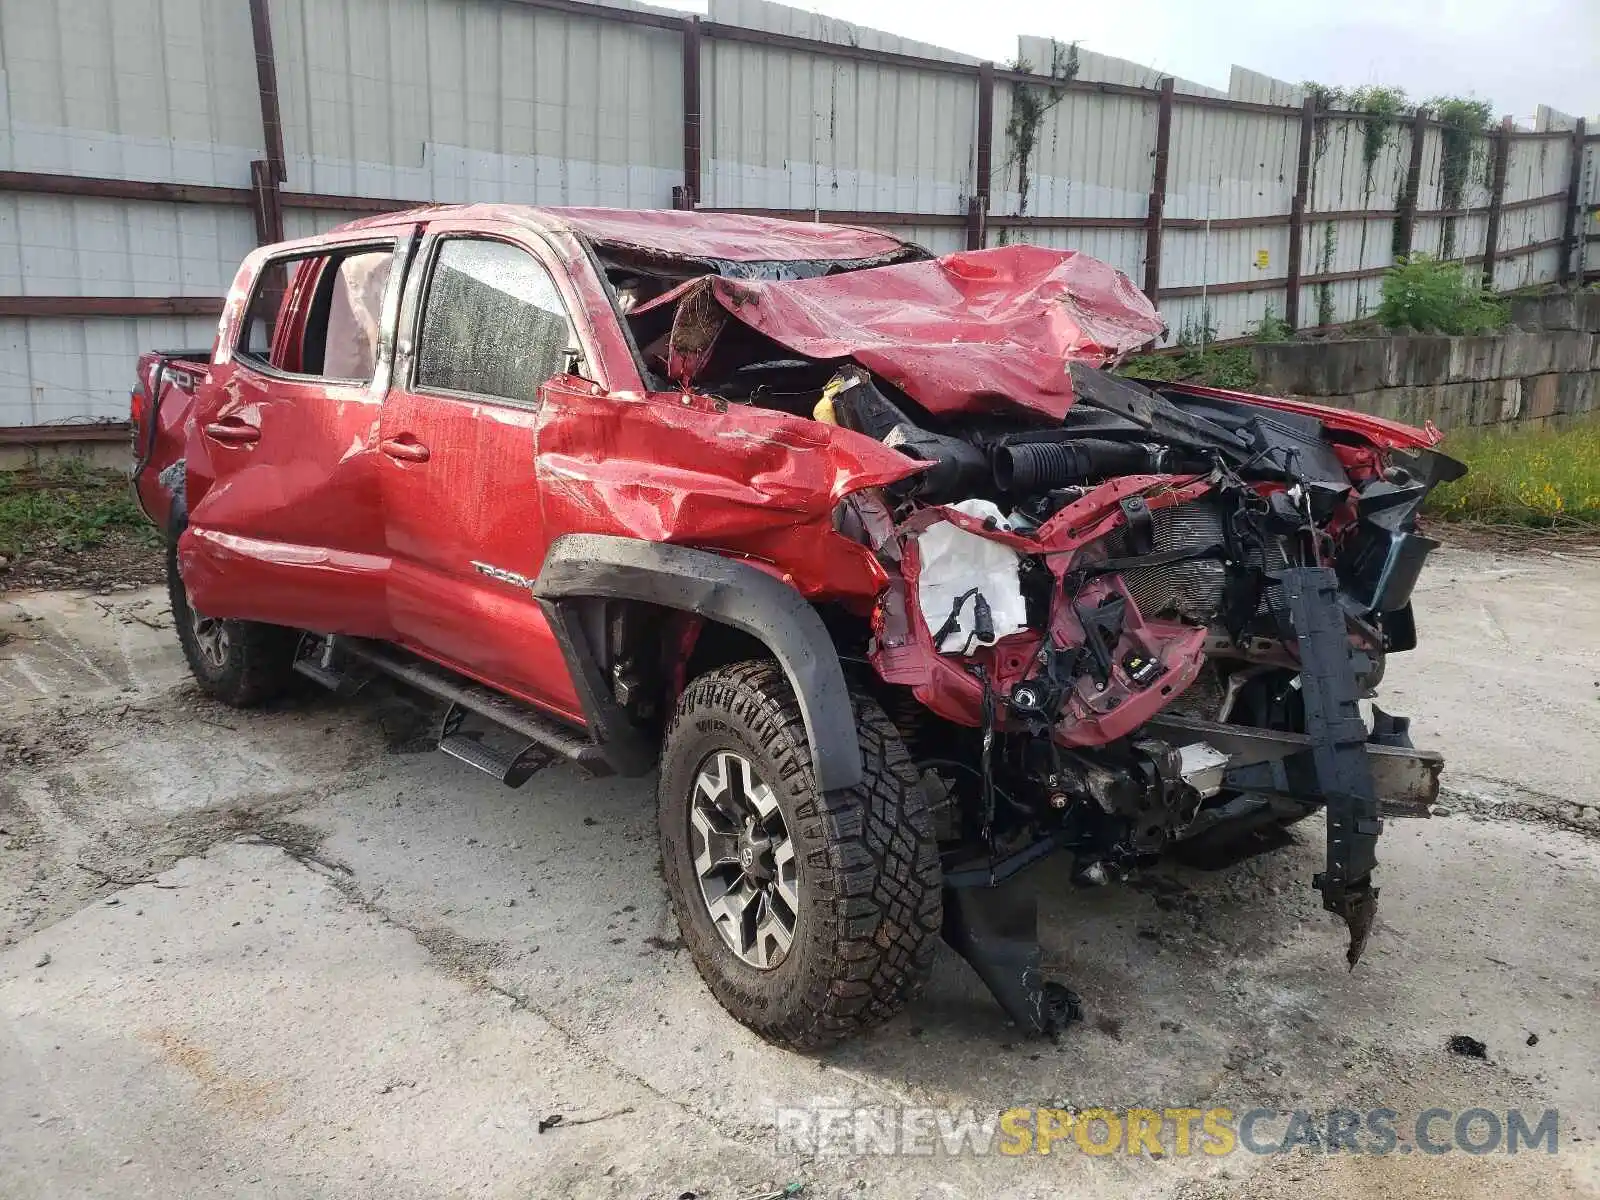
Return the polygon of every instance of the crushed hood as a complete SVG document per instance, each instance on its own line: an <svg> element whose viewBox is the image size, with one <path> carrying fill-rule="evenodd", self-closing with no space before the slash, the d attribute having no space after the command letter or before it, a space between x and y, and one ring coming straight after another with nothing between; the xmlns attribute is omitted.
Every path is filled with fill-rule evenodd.
<svg viewBox="0 0 1600 1200"><path fill-rule="evenodd" d="M938 415L1004 413L1017 405L1060 419L1073 403L1070 362L1102 364L1155 338L1166 327L1148 300L1123 273L1082 253L1018 245L806 279L788 280L738 280L705 275L656 300L656 304L678 300L668 371L682 384L694 383L729 315L798 354L820 360L852 359Z"/></svg>

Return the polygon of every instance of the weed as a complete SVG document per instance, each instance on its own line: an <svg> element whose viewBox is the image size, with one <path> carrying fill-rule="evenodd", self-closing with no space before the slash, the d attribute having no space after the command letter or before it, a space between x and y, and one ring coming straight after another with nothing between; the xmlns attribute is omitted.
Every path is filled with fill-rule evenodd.
<svg viewBox="0 0 1600 1200"><path fill-rule="evenodd" d="M1232 346L1200 352L1196 346L1178 354L1140 356L1129 360L1120 370L1124 376L1149 382L1186 382L1207 386L1240 391L1260 391L1261 387L1249 346Z"/></svg>
<svg viewBox="0 0 1600 1200"><path fill-rule="evenodd" d="M1560 430L1522 427L1501 431L1474 431L1451 436L1441 449L1468 465L1469 473L1460 480L1440 486L1429 498L1427 511L1442 519L1539 526L1582 525L1600 529L1600 419L1591 419L1584 424Z"/></svg>
<svg viewBox="0 0 1600 1200"><path fill-rule="evenodd" d="M39 468L0 473L0 554L12 559L27 556L48 556L53 552L76 553L117 541L154 546L160 540L130 496L126 474L93 467L80 459L60 459Z"/></svg>
<svg viewBox="0 0 1600 1200"><path fill-rule="evenodd" d="M1294 330L1286 321L1278 316L1273 307L1269 303L1263 316L1250 335L1257 342L1284 342L1292 339Z"/></svg>
<svg viewBox="0 0 1600 1200"><path fill-rule="evenodd" d="M1427 255L1419 254L1408 256L1386 272L1383 279L1381 303L1375 315L1379 322L1390 329L1407 328L1423 332L1462 335L1498 328L1507 321L1508 306L1483 288L1477 274L1459 263L1442 262Z"/></svg>

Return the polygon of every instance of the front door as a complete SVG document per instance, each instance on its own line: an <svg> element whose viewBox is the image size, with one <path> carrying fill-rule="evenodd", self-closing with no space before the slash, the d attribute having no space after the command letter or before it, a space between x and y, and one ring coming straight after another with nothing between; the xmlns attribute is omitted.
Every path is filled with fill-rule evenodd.
<svg viewBox="0 0 1600 1200"><path fill-rule="evenodd" d="M383 582L387 563L376 462L376 430L392 354L392 331L400 303L400 239L384 237L269 258L254 276L249 305L231 330L226 324L208 379L197 390L195 417L186 456L189 527L180 545L182 571L193 604L210 615L259 620L308 630L382 637L389 635Z"/></svg>
<svg viewBox="0 0 1600 1200"><path fill-rule="evenodd" d="M570 375L577 340L553 273L529 247L463 230L436 232L424 246L403 306L400 364L381 415L380 444L386 543L392 563L387 590L389 619L400 644L577 721L581 711L562 654L531 591L548 547L535 471L537 417L546 388L592 386Z"/></svg>

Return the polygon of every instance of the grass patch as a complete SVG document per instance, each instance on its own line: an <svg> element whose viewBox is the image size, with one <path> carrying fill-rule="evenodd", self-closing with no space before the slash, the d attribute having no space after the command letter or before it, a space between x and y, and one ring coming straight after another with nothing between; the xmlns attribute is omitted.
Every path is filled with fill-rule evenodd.
<svg viewBox="0 0 1600 1200"><path fill-rule="evenodd" d="M1121 374L1130 378L1156 382L1181 382L1226 389L1250 391L1260 391L1261 382L1255 370L1250 346L1232 346L1203 352L1190 347L1179 354L1137 356L1127 361L1120 369Z"/></svg>
<svg viewBox="0 0 1600 1200"><path fill-rule="evenodd" d="M1541 527L1583 527L1600 530L1600 420L1565 429L1525 428L1499 432L1471 432L1449 437L1440 449L1466 463L1470 471L1463 479L1439 487L1429 498L1427 511L1442 519Z"/></svg>
<svg viewBox="0 0 1600 1200"><path fill-rule="evenodd" d="M160 545L160 535L146 520L131 497L128 478L121 472L89 466L82 459L59 459L38 467L0 473L0 554L14 561L27 558L48 559L59 553L75 554L109 545Z"/></svg>

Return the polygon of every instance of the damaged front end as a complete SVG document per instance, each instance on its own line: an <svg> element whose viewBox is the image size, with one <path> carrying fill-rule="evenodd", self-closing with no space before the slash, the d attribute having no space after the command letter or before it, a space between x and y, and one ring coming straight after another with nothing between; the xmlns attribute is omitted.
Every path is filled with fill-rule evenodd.
<svg viewBox="0 0 1600 1200"><path fill-rule="evenodd" d="M1121 275L1081 256L1017 247L801 280L694 278L641 303L630 319L639 343L667 377L733 403L780 409L894 449L918 465L903 479L844 490L834 530L869 550L882 577L863 654L942 816L949 940L974 964L1019 1024L1046 1031L1072 1015L1071 997L1041 982L1030 899L1007 881L1058 848L1072 851L1076 883L1102 885L1162 851L1213 847L1326 809L1327 858L1314 886L1349 929L1348 963L1359 961L1375 916L1375 846L1384 814L1425 815L1437 794L1440 756L1412 749L1404 720L1359 705L1374 695L1388 655L1416 644L1409 595L1432 543L1416 527L1428 491L1463 468L1433 450L1437 433L1286 401L1178 385L1151 390L1099 368L1160 332L1160 318Z"/></svg>
<svg viewBox="0 0 1600 1200"><path fill-rule="evenodd" d="M886 683L903 686L939 722L971 733L925 730L917 747L933 786L957 797L947 877L955 883L997 884L1048 848L1070 848L1078 883L1102 884L1152 853L1326 810L1327 862L1314 881L1326 907L1348 925L1350 967L1360 958L1375 916L1373 876L1382 812L1424 816L1437 793L1440 757L1411 749L1404 722L1375 708L1370 729L1358 704L1374 694L1387 654L1415 644L1409 593L1432 542L1416 530L1416 514L1432 483L1459 472L1451 460L1417 447L1384 451L1306 417L1172 388L1165 396L1077 364L1071 370L1080 403L1058 429L971 433L966 440L991 468L984 479L966 449L946 452L938 440L908 429L896 411L886 442L905 445L939 464L903 487L850 498L863 527L894 513L896 570L876 612L871 662ZM835 409L851 424L894 404L860 374ZM965 752L928 759L924 747L962 745Z"/></svg>

